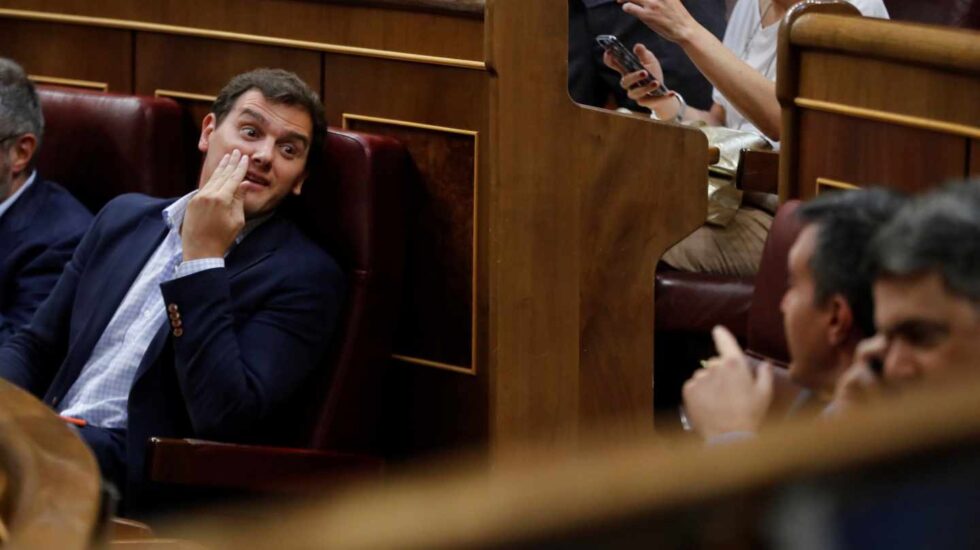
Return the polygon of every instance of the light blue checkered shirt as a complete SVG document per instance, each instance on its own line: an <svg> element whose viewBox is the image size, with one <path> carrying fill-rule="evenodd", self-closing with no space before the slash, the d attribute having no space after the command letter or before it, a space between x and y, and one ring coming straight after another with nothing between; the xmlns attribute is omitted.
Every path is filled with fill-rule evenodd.
<svg viewBox="0 0 980 550"><path fill-rule="evenodd" d="M94 348L79 376L60 403L59 413L65 416L85 419L91 425L108 428L125 428L127 424L127 399L138 367L153 338L167 321L167 314L160 287L161 283L209 269L225 267L224 258L207 258L181 263L182 253L180 230L189 200L195 195L194 190L163 210L162 215L170 231L147 262L126 294ZM267 216L249 222L235 240L236 245L252 230L265 220Z"/></svg>

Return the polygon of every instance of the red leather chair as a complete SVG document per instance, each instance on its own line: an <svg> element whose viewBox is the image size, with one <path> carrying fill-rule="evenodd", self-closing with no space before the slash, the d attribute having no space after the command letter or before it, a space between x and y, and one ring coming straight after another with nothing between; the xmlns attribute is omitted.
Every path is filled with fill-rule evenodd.
<svg viewBox="0 0 980 550"><path fill-rule="evenodd" d="M161 197L179 196L186 192L189 180L187 152L189 146L182 128L182 116L180 106L171 99L110 94L52 87L38 87L45 119L45 131L38 159L39 173L45 178L62 184L94 213L115 196L128 192L138 192Z"/></svg>
<svg viewBox="0 0 980 550"><path fill-rule="evenodd" d="M357 475L378 475L382 470L382 461L374 454L383 372L390 359L390 346L400 292L403 257L404 189L413 172L402 144L390 138L331 129L326 142L326 173L307 182L301 199L288 205L289 213L335 256L348 273L349 298L331 351L323 364L323 379L309 387L283 424L289 447L241 445L186 439L156 439L151 442L147 474L150 480L169 486L224 488L259 492L309 488L310 477L320 481Z"/></svg>
<svg viewBox="0 0 980 550"><path fill-rule="evenodd" d="M793 200L781 205L777 212L765 244L759 271L753 278L731 278L715 275L659 270L656 275L656 309L657 353L655 371L655 401L658 410L669 411L668 417L672 417L680 398L681 386L699 366L698 360L715 354L709 331L716 325L725 325L740 339L749 355L785 366L789 361L782 316L779 305L788 283L787 260L789 251L802 228L794 213L800 202Z"/></svg>

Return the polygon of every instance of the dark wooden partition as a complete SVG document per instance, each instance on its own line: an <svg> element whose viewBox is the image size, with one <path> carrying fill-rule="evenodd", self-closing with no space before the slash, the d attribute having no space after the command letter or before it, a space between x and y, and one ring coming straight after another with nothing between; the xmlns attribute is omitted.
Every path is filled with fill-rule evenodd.
<svg viewBox="0 0 980 550"><path fill-rule="evenodd" d="M37 81L176 98L198 122L222 84L238 72L268 64L293 70L322 92L331 125L399 137L412 153L419 175L410 204L406 292L386 391L388 453L392 458L463 446L499 451L527 438L574 444L579 429L601 420L618 420L628 434L652 431L653 266L665 248L694 229L704 219L706 142L697 130L577 106L566 95L567 0L515 0L448 2L441 0L316 1L300 0L174 0L162 1L6 0L0 10L0 54L20 60Z"/></svg>

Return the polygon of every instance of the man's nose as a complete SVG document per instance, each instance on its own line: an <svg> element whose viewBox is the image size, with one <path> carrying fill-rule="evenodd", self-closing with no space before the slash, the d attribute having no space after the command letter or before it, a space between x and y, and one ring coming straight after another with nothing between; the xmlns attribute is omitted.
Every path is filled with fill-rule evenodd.
<svg viewBox="0 0 980 550"><path fill-rule="evenodd" d="M886 378L890 380L900 381L912 379L917 377L919 373L913 353L909 346L900 341L894 341L889 343L884 362L884 373Z"/></svg>
<svg viewBox="0 0 980 550"><path fill-rule="evenodd" d="M268 165L271 161L275 145L274 140L268 139L264 139L253 144L255 145L251 153L251 163L262 166Z"/></svg>

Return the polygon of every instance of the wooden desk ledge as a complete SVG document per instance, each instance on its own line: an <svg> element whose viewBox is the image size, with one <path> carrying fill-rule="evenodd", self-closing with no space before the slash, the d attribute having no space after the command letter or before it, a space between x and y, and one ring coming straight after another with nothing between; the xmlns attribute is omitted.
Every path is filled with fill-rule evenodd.
<svg viewBox="0 0 980 550"><path fill-rule="evenodd" d="M384 461L372 456L318 450L223 443L192 439L151 438L149 448L148 471L151 482L230 488L267 492L283 492L306 491L316 487L318 483L378 477L384 472Z"/></svg>

